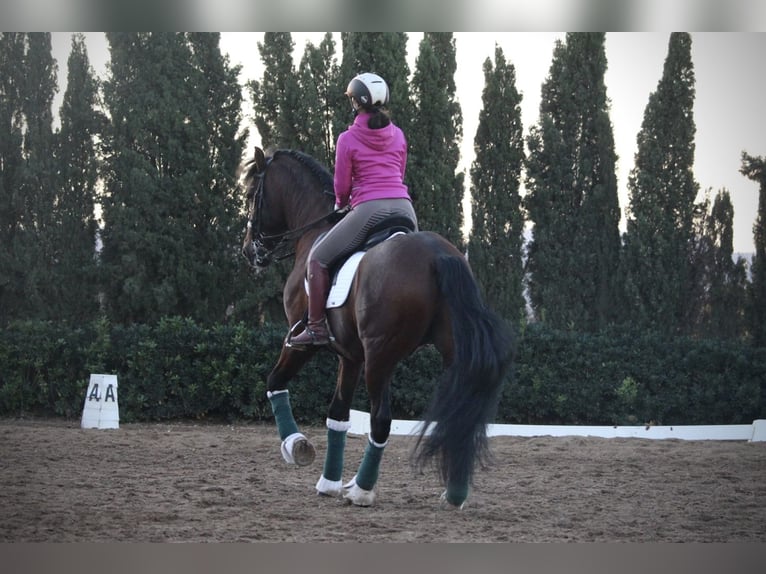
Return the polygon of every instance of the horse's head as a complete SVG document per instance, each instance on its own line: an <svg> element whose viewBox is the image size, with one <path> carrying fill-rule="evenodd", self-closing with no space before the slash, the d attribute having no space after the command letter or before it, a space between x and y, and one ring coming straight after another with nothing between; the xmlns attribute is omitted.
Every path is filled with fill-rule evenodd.
<svg viewBox="0 0 766 574"><path fill-rule="evenodd" d="M292 150L279 150L270 158L266 158L262 150L256 146L254 158L245 164L243 182L249 206L248 224L242 251L251 266L264 267L273 262L294 254L294 241L308 231L334 222L332 209L334 198L332 175L315 160L304 153Z"/></svg>
<svg viewBox="0 0 766 574"><path fill-rule="evenodd" d="M267 167L269 162L260 148L256 147L254 158L245 164L243 183L248 204L248 218L246 232L242 249L243 254L251 266L260 268L268 266L272 260L272 254L280 242L279 236L268 232L269 220L264 208L264 182Z"/></svg>

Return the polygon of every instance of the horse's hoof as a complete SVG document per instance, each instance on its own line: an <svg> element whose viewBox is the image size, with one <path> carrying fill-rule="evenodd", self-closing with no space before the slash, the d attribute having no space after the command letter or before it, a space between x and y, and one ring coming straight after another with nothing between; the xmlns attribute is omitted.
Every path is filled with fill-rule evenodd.
<svg viewBox="0 0 766 574"><path fill-rule="evenodd" d="M347 491L344 495L344 499L348 502L357 506L368 507L374 504L376 496L374 490L365 490L361 488L354 482L354 483Z"/></svg>
<svg viewBox="0 0 766 574"><path fill-rule="evenodd" d="M314 447L307 439L303 438L295 441L294 443L292 452L295 463L299 466L306 466L312 464L315 459L316 452Z"/></svg>
<svg viewBox="0 0 766 574"><path fill-rule="evenodd" d="M281 452L284 460L289 464L295 464L301 466L305 466L311 464L314 460L316 454L313 446L303 434L297 432L290 435L282 441L281 447Z"/></svg>
<svg viewBox="0 0 766 574"><path fill-rule="evenodd" d="M334 481L327 480L322 474L315 487L319 496L337 497L335 498L342 497L343 491L342 480Z"/></svg>
<svg viewBox="0 0 766 574"><path fill-rule="evenodd" d="M441 508L445 509L449 509L462 510L465 505L465 501L457 505L449 501L447 497L447 491L445 490L441 495L439 501Z"/></svg>

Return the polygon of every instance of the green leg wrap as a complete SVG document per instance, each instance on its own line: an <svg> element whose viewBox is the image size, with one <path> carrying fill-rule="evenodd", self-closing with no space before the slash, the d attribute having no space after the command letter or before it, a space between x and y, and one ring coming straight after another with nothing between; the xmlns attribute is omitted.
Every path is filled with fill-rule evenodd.
<svg viewBox="0 0 766 574"><path fill-rule="evenodd" d="M455 506L459 507L464 503L468 496L469 489L468 484L457 484L448 482L446 492L446 498L449 503Z"/></svg>
<svg viewBox="0 0 766 574"><path fill-rule="evenodd" d="M293 416L290 404L288 391L278 393L269 393L268 396L275 418L280 438L284 440L291 435L298 432L298 428Z"/></svg>
<svg viewBox="0 0 766 574"><path fill-rule="evenodd" d="M347 431L339 431L328 428L327 441L327 449L323 472L324 478L330 481L341 481L344 463L344 453Z"/></svg>
<svg viewBox="0 0 766 574"><path fill-rule="evenodd" d="M385 446L377 446L368 441L363 458L356 476L356 484L361 488L368 491L373 489L378 479L380 463Z"/></svg>

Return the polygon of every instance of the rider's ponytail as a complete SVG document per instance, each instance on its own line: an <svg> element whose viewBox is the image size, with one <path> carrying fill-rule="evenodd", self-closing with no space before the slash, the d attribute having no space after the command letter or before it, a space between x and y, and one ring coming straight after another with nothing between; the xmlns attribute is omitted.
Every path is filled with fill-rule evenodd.
<svg viewBox="0 0 766 574"><path fill-rule="evenodd" d="M368 127L371 129L380 129L388 126L391 122L388 112L378 107L376 107L370 110L370 116L368 120Z"/></svg>

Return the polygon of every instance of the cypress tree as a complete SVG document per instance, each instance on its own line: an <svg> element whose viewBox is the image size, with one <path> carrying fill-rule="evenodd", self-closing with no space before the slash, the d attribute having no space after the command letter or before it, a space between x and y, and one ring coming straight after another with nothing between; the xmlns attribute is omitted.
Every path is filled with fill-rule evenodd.
<svg viewBox="0 0 766 574"><path fill-rule="evenodd" d="M97 109L100 104L98 81L90 64L83 34L75 34L72 38L71 49L67 66L67 86L60 112L61 126L57 136L58 192L55 226L50 232L54 242L56 263L53 287L55 292L49 303L55 305L57 316L71 321L84 322L98 316L98 280L96 260L97 223L95 211L99 165L97 150L97 139L103 130L105 118Z"/></svg>
<svg viewBox="0 0 766 574"><path fill-rule="evenodd" d="M298 72L298 82L300 87L301 103L296 110L296 114L302 118L298 123L301 133L301 149L328 167L334 166L335 134L333 130L333 121L338 102L343 96L343 91L338 88L339 81L338 77L339 67L335 53L335 43L332 33L327 32L319 46L314 46L311 42L307 42Z"/></svg>
<svg viewBox="0 0 766 574"><path fill-rule="evenodd" d="M513 323L518 323L524 316L522 247L523 249L523 215L521 209L520 183L524 154L523 130L520 105L522 98L516 88L515 68L512 63L507 62L501 48L495 46L494 63L487 57L483 66L485 80L478 126L474 142L476 156L471 168L472 228L469 236L468 255L473 270L484 290L487 301L496 311Z"/></svg>
<svg viewBox="0 0 766 574"><path fill-rule="evenodd" d="M751 156L743 151L740 171L743 175L759 184L759 197L757 217L753 228L755 252L751 266L751 281L749 293L748 323L753 344L758 347L766 347L766 158Z"/></svg>
<svg viewBox="0 0 766 574"><path fill-rule="evenodd" d="M262 78L248 83L254 107L255 124L261 139L261 145L267 154L281 148L302 149L306 142L307 127L304 122L309 113L306 109L307 101L300 91L299 80L294 67L292 54L294 46L291 33L265 33L263 42L257 44L264 67ZM285 318L282 297L282 287L292 265L292 260L277 262L253 276L250 283L257 291L252 294L244 294L238 305L238 315L245 313L251 316L260 316L267 320L281 321Z"/></svg>
<svg viewBox="0 0 766 574"><path fill-rule="evenodd" d="M582 230L579 247L575 254L582 256L581 262L590 272L583 297L585 302L584 323L589 330L603 329L614 322L618 314L619 300L618 272L619 268L621 243L619 228L621 213L619 204L616 168L617 159L604 78L607 66L603 34L579 34L574 36L574 41L577 45L578 68L585 70L584 81L589 83L590 89L584 91L584 114L582 130L579 136L582 147L578 163L576 184L583 189L581 214Z"/></svg>
<svg viewBox="0 0 766 574"><path fill-rule="evenodd" d="M190 280L199 287L195 295L196 315L201 320L213 322L223 319L226 310L236 303L242 294L256 290L255 286L246 284L246 266L240 252L245 221L244 198L237 179L248 134L248 130L240 130L242 119L242 94L238 79L240 66L231 67L228 58L220 51L220 33L195 33L188 35L188 42L193 54L192 63L194 70L188 88L197 107L198 118L194 135L199 138L193 159L194 181L194 203L190 216L193 231L188 255L192 258L189 263Z"/></svg>
<svg viewBox="0 0 766 574"><path fill-rule="evenodd" d="M0 325L5 325L13 319L19 317L24 297L24 286L25 258L22 250L26 214L23 196L20 192L23 172L23 130L24 122L22 104L24 93L25 69L24 62L26 42L26 34L2 32L0 36Z"/></svg>
<svg viewBox="0 0 766 574"><path fill-rule="evenodd" d="M294 47L291 32L266 32L263 42L258 42L258 48L264 68L262 79L247 82L254 105L254 121L260 135L263 148L271 150L282 148L300 149L301 145L300 131L301 127L298 111L305 103L300 101L297 76L294 68L292 55Z"/></svg>
<svg viewBox="0 0 766 574"><path fill-rule="evenodd" d="M455 96L456 89L454 76L456 71L455 42L452 33L425 33L421 42L412 82L413 95L417 111L410 138L409 180L414 204L421 229L436 231L461 248L464 244L463 233L463 220L464 173L457 171L460 155L459 147L462 137L462 112Z"/></svg>
<svg viewBox="0 0 766 574"><path fill-rule="evenodd" d="M593 330L604 328L612 321L616 305L615 273L619 263L619 211L615 169L616 159L604 79L606 64L603 33L583 34L567 34L566 43L557 40L549 76L543 85L540 107L540 120L533 126L527 139L528 148L525 207L534 227L528 253L529 289L532 306L537 318L554 327Z"/></svg>
<svg viewBox="0 0 766 574"><path fill-rule="evenodd" d="M691 53L691 36L687 33L674 33L670 36L668 53L657 89L650 97L638 137L638 149L628 182L630 198L629 214L625 239L626 320L670 333L690 331L690 326L684 322L690 315L688 307L693 304L690 264L695 204L698 186L693 177L695 123L693 117L695 82Z"/></svg>
<svg viewBox="0 0 766 574"><path fill-rule="evenodd" d="M180 166L170 166L168 137L174 132L167 126L185 105L173 80L178 78L178 71L173 69L173 62L188 62L190 54L182 54L175 36L146 33L110 33L106 35L110 46L110 75L104 83L104 97L111 119L105 138L108 151L105 170L103 273L108 315L114 322L152 322L167 314L172 314L176 308L175 289L168 275L169 269L178 267L177 249L167 250L167 246L179 244L173 232L178 231L177 219L181 214L181 202L170 189L172 170ZM174 110L168 109L171 99Z"/></svg>
<svg viewBox="0 0 766 574"><path fill-rule="evenodd" d="M745 261L741 256L734 261L733 234L734 209L728 190L722 189L717 194L713 203L709 219L708 233L714 247L714 269L710 284L710 315L707 332L707 336L733 340L742 336L746 302L745 295L747 282Z"/></svg>
<svg viewBox="0 0 766 574"><path fill-rule="evenodd" d="M25 127L23 150L24 159L20 193L25 206L22 213L20 242L15 253L24 266L22 272L24 296L18 303L21 316L28 318L56 319L55 309L50 306L53 295L55 271L59 266L53 232L55 226L56 200L56 165L53 126L52 103L57 89L57 65L52 53L50 33L29 33L27 37L27 49L24 63L23 92L21 100Z"/></svg>
<svg viewBox="0 0 766 574"><path fill-rule="evenodd" d="M104 217L105 222L103 260L109 316L117 322L152 322L166 315L181 315L208 322L222 320L229 304L235 301L233 267L241 235L235 232L234 214L241 214L242 200L236 193L236 172L242 152L243 137L237 138L241 97L236 72L220 54L217 34L208 36L163 33L109 34L112 72L103 89L111 120L105 139L109 153L106 159Z"/></svg>
<svg viewBox="0 0 766 574"><path fill-rule="evenodd" d="M743 258L733 259L733 207L728 190L724 189L718 192L711 204L709 189L704 201L698 204L695 215L694 235L691 265L691 281L693 289L689 308L690 316L688 322L692 334L707 338L730 339L740 338L744 333L746 274L746 264Z"/></svg>

